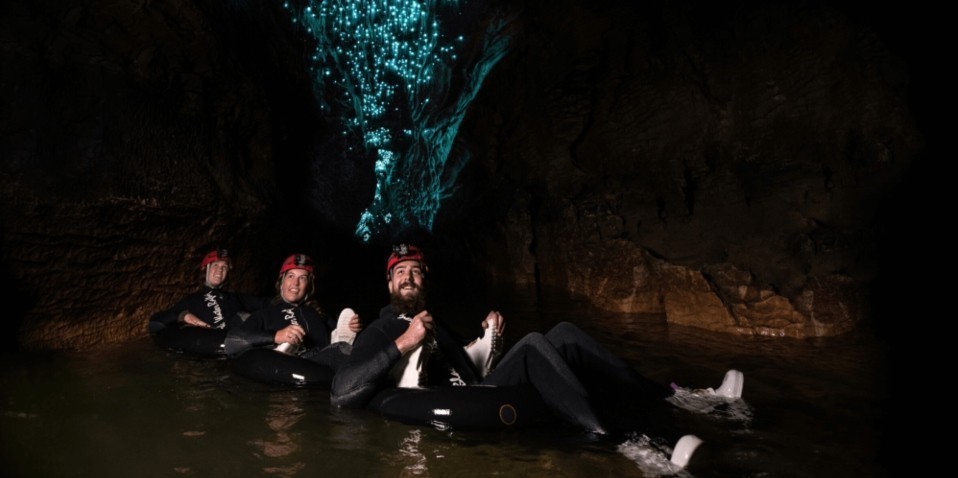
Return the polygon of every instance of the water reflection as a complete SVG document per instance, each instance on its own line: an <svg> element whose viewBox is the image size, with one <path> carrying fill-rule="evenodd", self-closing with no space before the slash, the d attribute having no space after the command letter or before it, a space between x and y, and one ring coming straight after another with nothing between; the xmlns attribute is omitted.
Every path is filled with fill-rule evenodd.
<svg viewBox="0 0 958 478"><path fill-rule="evenodd" d="M429 476L428 471L428 459L419 449L422 436L422 429L412 429L407 436L401 442L398 452L399 463L403 463L403 469L400 477L417 476Z"/></svg>
<svg viewBox="0 0 958 478"><path fill-rule="evenodd" d="M294 476L305 467L305 463L297 459L297 454L301 448L299 443L300 437L293 429L295 425L301 421L305 412L299 396L295 393L275 393L269 395L265 419L268 428L271 433L265 438L253 441L254 453L270 459L268 464L263 468L264 472L274 476L289 477Z"/></svg>
<svg viewBox="0 0 958 478"><path fill-rule="evenodd" d="M641 437L623 444L589 440L574 430L550 427L494 432L442 431L390 422L369 411L331 409L327 390L276 387L252 382L232 374L227 360L197 359L160 350L146 339L97 354L40 356L4 356L0 365L0 467L6 476L256 476L279 477L336 476L550 476L655 476L662 473L646 466L652 458L642 458ZM693 329L667 326L660 317L599 313L569 304L553 309L526 308L520 304L508 310L509 336L514 339L531 330L544 330L559 320L573 320L651 379L691 387L716 387L728 367L745 371L745 408L708 403L704 413L677 415L681 426L722 447L708 469L696 471L694 476L766 476L803 477L887 476L880 438L885 414L887 361L884 345L865 333L829 339L807 341L719 336Z"/></svg>
<svg viewBox="0 0 958 478"><path fill-rule="evenodd" d="M182 355L180 360L173 360L169 372L177 384L173 390L175 398L182 406L183 411L190 413L203 414L212 407L211 401L215 399L215 395L222 388L222 382L219 378L218 370L223 364L223 360L194 358Z"/></svg>

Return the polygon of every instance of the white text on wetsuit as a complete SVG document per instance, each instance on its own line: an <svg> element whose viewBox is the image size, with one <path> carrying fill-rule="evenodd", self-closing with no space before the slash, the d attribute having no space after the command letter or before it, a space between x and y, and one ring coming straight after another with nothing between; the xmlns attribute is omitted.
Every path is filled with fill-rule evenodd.
<svg viewBox="0 0 958 478"><path fill-rule="evenodd" d="M217 294L213 291L205 293L204 297L207 306L212 310L214 318L212 326L215 328L221 329L225 327L225 323L223 321L223 316L221 307L217 300Z"/></svg>
<svg viewBox="0 0 958 478"><path fill-rule="evenodd" d="M295 308L289 308L287 309L283 309L284 319L292 324L299 325L296 317Z"/></svg>

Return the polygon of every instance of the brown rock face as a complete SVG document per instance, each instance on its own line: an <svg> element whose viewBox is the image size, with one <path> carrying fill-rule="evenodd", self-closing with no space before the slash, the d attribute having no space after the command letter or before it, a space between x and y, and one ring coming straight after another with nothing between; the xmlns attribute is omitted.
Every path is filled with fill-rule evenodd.
<svg viewBox="0 0 958 478"><path fill-rule="evenodd" d="M875 19L883 14L849 8L762 2L729 8L708 3L526 1L513 26L517 36L512 49L486 79L459 132L457 148L472 157L459 179L459 191L443 204L432 237L445 256L463 256L484 281L518 289L573 295L605 310L663 315L667 321L726 333L801 338L841 334L859 327L869 316L869 288L879 270L878 204L903 179L926 143L908 99L913 87L907 52ZM350 236L359 213L372 195L369 165L347 161L337 120L319 111L310 82L308 47L280 2L219 2L202 0L89 2L12 0L0 9L0 279L16 298L8 319L19 332L8 344L28 349L87 349L141 336L148 316L199 285L195 249L207 243L224 243L238 253L230 285L251 292L270 294L277 264L290 252L314 253L330 271L341 264L378 272L364 277L381 293L380 261ZM349 292L355 285L338 276L329 293Z"/></svg>
<svg viewBox="0 0 958 478"><path fill-rule="evenodd" d="M879 197L899 182L923 144L904 95L908 76L905 62L891 54L878 32L837 8L767 5L733 11L717 7L693 9L608 1L588 6L577 2L553 2L525 18L523 47L489 79L469 127L481 151L495 151L473 165L493 189L481 198L522 198L530 213L480 247L488 250L483 260L495 261L502 236L516 253L529 250L521 263L534 263L542 286L583 297L605 310L664 314L669 322L740 334L805 337L841 334L854 328L868 315L866 292L876 273L877 256L874 230ZM526 282L528 264L511 281ZM497 280L508 282L507 272L498 272ZM496 270L509 271L509 264L498 263Z"/></svg>
<svg viewBox="0 0 958 478"><path fill-rule="evenodd" d="M144 335L147 317L203 284L195 249L203 244L221 243L238 250L237 267L231 280L233 287L261 291L255 265L272 257L251 257L254 243L269 244L265 219L268 204L284 193L275 191L274 176L288 171L283 161L292 142L275 130L297 131L280 114L297 111L285 95L297 88L308 94L303 74L287 73L292 48L287 34L268 21L281 7L255 12L224 11L213 2L13 2L0 9L2 64L0 76L0 196L0 272L8 292L13 291L13 326L18 345L30 349L88 349ZM261 48L237 36L258 33ZM258 14L267 27L260 29L250 20ZM260 75L264 69L273 71L271 79Z"/></svg>

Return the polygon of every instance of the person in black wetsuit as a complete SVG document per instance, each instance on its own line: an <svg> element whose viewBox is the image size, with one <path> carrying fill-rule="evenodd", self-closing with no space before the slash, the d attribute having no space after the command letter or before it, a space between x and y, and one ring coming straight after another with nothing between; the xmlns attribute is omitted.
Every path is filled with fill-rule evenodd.
<svg viewBox="0 0 958 478"><path fill-rule="evenodd" d="M277 295L269 304L253 314L247 319L231 328L226 337L225 347L227 355L234 357L253 347L274 347L284 345L283 349L307 359L330 366L335 370L350 353L352 340L362 328L360 318L354 314L337 320L327 316L312 297L315 289L314 268L311 258L304 254L292 254L282 264L276 284ZM340 327L349 331L339 330L337 341L333 341L332 332Z"/></svg>
<svg viewBox="0 0 958 478"><path fill-rule="evenodd" d="M200 263L200 269L204 274L204 285L200 290L185 297L168 309L155 313L150 319L148 326L150 334L156 334L172 326L190 326L214 329L228 329L244 316L261 308L267 302L263 298L231 291L224 287L232 265L228 249L213 248L204 255Z"/></svg>
<svg viewBox="0 0 958 478"><path fill-rule="evenodd" d="M651 404L663 404L673 390L646 379L573 324L561 322L545 333L531 333L519 340L485 376L476 366L462 340L442 324L434 319L426 308L425 280L428 269L422 252L416 246L400 245L394 249L387 261L386 271L391 303L382 309L379 317L355 341L352 354L333 379L331 390L331 404L342 407L365 407L383 388L395 386L400 377L396 367L403 367L403 358L421 347L429 352L419 385L436 386L490 385L499 386L530 384L536 388L552 412L563 420L588 432L603 435L610 433L611 417L602 418L592 395L598 386L626 398L635 412L649 414ZM482 322L482 327L493 326L500 335L504 328L504 317L492 310Z"/></svg>

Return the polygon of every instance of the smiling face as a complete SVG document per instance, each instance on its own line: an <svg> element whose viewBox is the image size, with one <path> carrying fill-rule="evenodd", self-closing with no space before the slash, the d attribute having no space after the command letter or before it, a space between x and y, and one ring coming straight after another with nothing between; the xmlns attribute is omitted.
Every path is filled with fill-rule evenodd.
<svg viewBox="0 0 958 478"><path fill-rule="evenodd" d="M398 294L405 297L421 292L424 275L421 264L417 261L404 261L395 265L391 271L388 283L389 290L391 294Z"/></svg>
<svg viewBox="0 0 958 478"><path fill-rule="evenodd" d="M286 302L295 304L303 300L309 291L310 285L312 278L312 274L304 269L290 269L283 274L280 285L280 293L282 297Z"/></svg>
<svg viewBox="0 0 958 478"><path fill-rule="evenodd" d="M225 281L228 275L229 269L230 267L228 262L224 260L220 260L211 263L206 266L206 282L209 287L215 288L221 286Z"/></svg>
<svg viewBox="0 0 958 478"><path fill-rule="evenodd" d="M398 312L411 315L419 312L425 307L424 270L420 262L416 261L404 261L395 265L391 271L387 283L391 298L391 302Z"/></svg>

